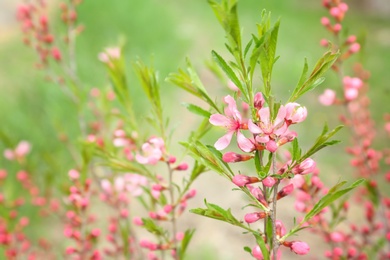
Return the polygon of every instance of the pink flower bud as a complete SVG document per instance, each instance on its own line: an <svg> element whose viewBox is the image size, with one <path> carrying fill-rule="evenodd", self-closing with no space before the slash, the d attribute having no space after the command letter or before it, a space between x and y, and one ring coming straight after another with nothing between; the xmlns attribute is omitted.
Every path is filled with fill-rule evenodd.
<svg viewBox="0 0 390 260"><path fill-rule="evenodd" d="M76 252L76 249L72 247L67 247L65 253L68 255L70 255Z"/></svg>
<svg viewBox="0 0 390 260"><path fill-rule="evenodd" d="M262 183L267 187L273 187L276 182L274 178L270 177L266 177L266 178L262 180Z"/></svg>
<svg viewBox="0 0 390 260"><path fill-rule="evenodd" d="M61 61L62 57L61 52L57 47L53 47L51 51L52 57L55 59L53 60L60 61Z"/></svg>
<svg viewBox="0 0 390 260"><path fill-rule="evenodd" d="M360 44L358 43L354 43L350 46L349 51L351 53L355 53L359 51L360 49Z"/></svg>
<svg viewBox="0 0 390 260"><path fill-rule="evenodd" d="M356 37L355 35L351 35L347 38L346 42L347 44L351 44L355 42L357 38Z"/></svg>
<svg viewBox="0 0 390 260"><path fill-rule="evenodd" d="M310 248L308 244L304 242L296 241L294 242L292 242L291 247L290 247L293 252L299 255L306 255L310 250Z"/></svg>
<svg viewBox="0 0 390 260"><path fill-rule="evenodd" d="M73 169L72 169L68 172L68 176L73 180L75 180L79 178L80 176L79 172L77 170Z"/></svg>
<svg viewBox="0 0 390 260"><path fill-rule="evenodd" d="M174 169L180 171L184 171L188 169L188 164L184 162L180 164Z"/></svg>
<svg viewBox="0 0 390 260"><path fill-rule="evenodd" d="M248 184L255 183L260 181L260 179L256 177L251 177L244 175L242 175L238 174L240 175L235 175L232 180L234 184L240 187L242 187Z"/></svg>
<svg viewBox="0 0 390 260"><path fill-rule="evenodd" d="M265 102L265 101L261 92L257 92L254 97L254 107L259 110L260 109L262 108Z"/></svg>
<svg viewBox="0 0 390 260"><path fill-rule="evenodd" d="M0 180L5 179L7 176L7 171L3 169L0 169Z"/></svg>
<svg viewBox="0 0 390 260"><path fill-rule="evenodd" d="M21 171L17 173L17 179L22 182L27 180L28 178L28 173L24 171Z"/></svg>
<svg viewBox="0 0 390 260"><path fill-rule="evenodd" d="M129 213L127 209L124 209L120 210L120 216L123 218L127 218L129 215Z"/></svg>
<svg viewBox="0 0 390 260"><path fill-rule="evenodd" d="M340 24L335 24L333 27L333 32L337 34L338 33L342 30L342 25Z"/></svg>
<svg viewBox="0 0 390 260"><path fill-rule="evenodd" d="M278 192L277 196L277 200L278 200L290 194L291 194L294 189L294 188L293 184L288 184L290 185L285 186L283 189Z"/></svg>
<svg viewBox="0 0 390 260"><path fill-rule="evenodd" d="M277 143L273 140L271 140L267 142L266 145L266 149L271 152L273 153L276 152L277 148L278 150L278 146Z"/></svg>
<svg viewBox="0 0 390 260"><path fill-rule="evenodd" d="M177 232L176 236L176 240L178 241L182 241L183 240L185 235L184 234L183 232Z"/></svg>
<svg viewBox="0 0 390 260"><path fill-rule="evenodd" d="M158 245L147 240L141 240L140 242L140 246L144 248L148 248L150 250L156 250L158 249Z"/></svg>
<svg viewBox="0 0 390 260"><path fill-rule="evenodd" d="M306 159L298 165L293 168L292 171L295 174L300 174L304 175L310 173L312 173L316 168L316 162L310 158L308 158Z"/></svg>
<svg viewBox="0 0 390 260"><path fill-rule="evenodd" d="M357 98L359 93L357 89L353 88L348 88L344 90L344 96L347 101L351 101Z"/></svg>
<svg viewBox="0 0 390 260"><path fill-rule="evenodd" d="M224 154L222 158L224 162L229 163L233 163L238 162L245 161L249 160L253 158L253 155L239 154L232 152L228 152Z"/></svg>
<svg viewBox="0 0 390 260"><path fill-rule="evenodd" d="M319 96L319 101L322 105L329 106L333 104L336 98L336 94L333 90L329 89L326 89L323 94Z"/></svg>
<svg viewBox="0 0 390 260"><path fill-rule="evenodd" d="M237 92L239 91L239 88L230 80L228 80L227 84L228 88L229 88L234 91Z"/></svg>
<svg viewBox="0 0 390 260"><path fill-rule="evenodd" d="M265 218L267 214L264 212L255 212L253 213L249 213L244 216L244 218L245 222L249 223L253 223L261 219Z"/></svg>
<svg viewBox="0 0 390 260"><path fill-rule="evenodd" d="M174 156L169 156L168 161L171 165L172 164L176 162L176 157Z"/></svg>
<svg viewBox="0 0 390 260"><path fill-rule="evenodd" d="M283 222L279 221L281 220L277 220L275 221L276 229L276 234L280 237L284 236L286 234L286 230L284 225Z"/></svg>
<svg viewBox="0 0 390 260"><path fill-rule="evenodd" d="M348 6L345 2L341 2L338 7L339 7L340 11L344 12L344 13L348 11Z"/></svg>
<svg viewBox="0 0 390 260"><path fill-rule="evenodd" d="M322 17L321 20L321 24L324 26L329 26L330 25L330 21L329 18L325 17Z"/></svg>
<svg viewBox="0 0 390 260"><path fill-rule="evenodd" d="M100 229L96 229L98 228L94 229L91 231L91 235L94 237L98 237L99 236L101 232Z"/></svg>
<svg viewBox="0 0 390 260"><path fill-rule="evenodd" d="M189 199L195 197L196 193L197 193L196 189L192 189L185 195L185 199Z"/></svg>
<svg viewBox="0 0 390 260"><path fill-rule="evenodd" d="M167 205L165 205L163 209L163 211L167 214L168 214L173 210L173 206L169 204Z"/></svg>
<svg viewBox="0 0 390 260"><path fill-rule="evenodd" d="M72 237L73 233L72 227L68 226L65 227L63 232L64 236L69 238Z"/></svg>
<svg viewBox="0 0 390 260"><path fill-rule="evenodd" d="M330 239L334 242L343 242L344 240L345 239L343 234L339 232L332 232L330 235Z"/></svg>
<svg viewBox="0 0 390 260"><path fill-rule="evenodd" d="M286 114L285 119L288 123L289 124L294 124L299 123L305 120L307 116L307 110L305 107L301 106L297 103L289 103L285 105L286 110Z"/></svg>
<svg viewBox="0 0 390 260"><path fill-rule="evenodd" d="M320 41L320 45L324 47L328 47L329 43L330 42L326 39L321 39Z"/></svg>
<svg viewBox="0 0 390 260"><path fill-rule="evenodd" d="M140 226L144 225L144 224L141 217L134 217L133 219L133 223L138 226Z"/></svg>
<svg viewBox="0 0 390 260"><path fill-rule="evenodd" d="M258 260L263 260L264 258L264 257L260 248L257 244L256 246L252 248L252 256Z"/></svg>
<svg viewBox="0 0 390 260"><path fill-rule="evenodd" d="M341 14L341 12L338 7L332 7L329 12L330 12L331 15L336 18L340 16L339 15Z"/></svg>

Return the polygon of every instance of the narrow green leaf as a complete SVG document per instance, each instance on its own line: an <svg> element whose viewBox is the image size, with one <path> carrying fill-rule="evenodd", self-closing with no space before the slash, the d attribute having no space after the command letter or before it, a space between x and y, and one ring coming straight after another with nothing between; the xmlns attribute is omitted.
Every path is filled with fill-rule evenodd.
<svg viewBox="0 0 390 260"><path fill-rule="evenodd" d="M210 118L211 114L209 111L207 111L200 107L193 104L186 103L182 103L189 111L195 114L202 116L206 118Z"/></svg>
<svg viewBox="0 0 390 260"><path fill-rule="evenodd" d="M213 51L212 52L212 56L215 61L226 74L229 78L239 89L244 95L246 98L248 94L246 88L245 90L242 84L236 75L233 70L227 63L217 52Z"/></svg>

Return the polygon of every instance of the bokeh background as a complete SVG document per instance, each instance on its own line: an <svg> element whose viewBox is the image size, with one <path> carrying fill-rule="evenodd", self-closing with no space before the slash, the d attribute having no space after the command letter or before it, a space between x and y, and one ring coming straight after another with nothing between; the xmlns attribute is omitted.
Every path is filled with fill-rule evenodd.
<svg viewBox="0 0 390 260"><path fill-rule="evenodd" d="M191 101L190 97L163 80L167 75L185 65L185 58L189 57L199 72L205 84L213 95L221 97L229 92L221 86L206 68L205 61L210 60L211 49L226 55L223 32L206 1L200 0L125 0L84 0L79 9L79 20L86 28L77 41L78 72L86 90L94 87L101 88L107 86L108 79L104 68L97 58L98 53L106 47L116 45L121 37L127 39L124 52L129 64L138 57L159 70L164 96L165 111L178 126L173 139L183 139L198 121L179 104L184 101ZM32 50L23 45L21 33L15 17L15 12L18 0L1 0L0 8L0 151L9 146L14 146L21 140L29 140L33 145L31 159L36 165L36 172L42 173L42 179L49 180L50 185L57 185L66 179L66 173L72 165L71 155L58 140L58 134L77 135L78 129L76 116L77 112L72 102L52 83L45 80L44 72L33 68L37 58ZM273 80L273 86L277 96L284 102L300 76L304 58L308 58L309 66L313 66L325 50L319 44L320 39L330 36L320 24L320 18L327 13L321 6L321 1L303 0L275 1L244 0L239 2L239 11L244 39L249 39L251 32L255 30L255 23L259 21L262 8L271 11L274 19L281 18L277 55L281 56L276 65ZM365 68L371 72L370 87L371 106L374 118L381 122L384 111L389 111L390 91L390 2L386 0L348 1L350 10L344 23L351 34L356 34L363 44L363 53L353 58L364 62ZM244 259L243 245L254 243L236 229L210 219L187 215L182 224L198 228L190 252L190 259ZM333 74L328 72L326 81L314 91L299 101L310 110L307 122L296 129L302 137L301 142L305 148L313 141L326 121L333 128L339 123L336 109L321 107L316 100L325 87L338 87L338 83ZM241 194L231 191L233 186L215 174L209 172L201 177L196 186L199 192L197 198L189 207L201 207L205 198L224 207L232 207L239 215L242 202ZM321 152L316 157L325 182L332 185L340 179L350 179L351 170L346 163L347 158L342 144ZM137 96L135 108L139 111L146 111L147 107L132 67L127 66L133 95ZM52 7L51 18L58 21L57 1L49 1ZM287 201L284 217L287 223L293 223ZM0 167L13 168L0 155ZM217 132L209 136L209 143L213 143L222 132ZM348 140L348 133L345 129L337 138ZM305 259L318 258L314 250ZM61 23L51 25L61 31ZM320 245L320 240L310 240ZM177 113L179 107L183 112Z"/></svg>

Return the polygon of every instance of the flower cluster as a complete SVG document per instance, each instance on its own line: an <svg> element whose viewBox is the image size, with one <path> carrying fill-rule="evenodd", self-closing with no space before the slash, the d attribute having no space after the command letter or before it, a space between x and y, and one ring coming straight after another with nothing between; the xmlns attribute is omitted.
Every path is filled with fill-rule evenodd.
<svg viewBox="0 0 390 260"><path fill-rule="evenodd" d="M66 214L66 218L64 230L63 232L64 236L72 240L74 244L66 248L65 254L78 259L85 259L85 258L97 260L102 258L100 251L96 249L97 241L100 235L100 229L92 228L87 228L96 221L95 215L89 213L91 192L91 180L89 179L82 181L80 177L80 173L76 169L71 169L68 174L73 184L69 189L70 193L68 197L69 208Z"/></svg>
<svg viewBox="0 0 390 260"><path fill-rule="evenodd" d="M210 123L216 126L223 126L228 132L215 143L215 148L219 150L223 150L229 145L234 134L236 134L238 147L244 152L250 153L255 151L266 150L274 153L281 146L293 140L297 136L296 132L289 130L289 126L293 124L299 123L305 120L307 115L307 109L297 103L288 103L279 107L278 111L275 112L276 117L272 117L269 107L263 107L265 101L261 92L256 93L253 106L256 108L255 115L255 120L243 118L237 107L235 100L229 95L223 99L228 105L225 110L225 115L219 114L213 114L210 118ZM224 156L225 162L236 162L240 160L244 160L249 159L249 157L237 155L230 153ZM241 132L248 129L252 137L248 138Z"/></svg>

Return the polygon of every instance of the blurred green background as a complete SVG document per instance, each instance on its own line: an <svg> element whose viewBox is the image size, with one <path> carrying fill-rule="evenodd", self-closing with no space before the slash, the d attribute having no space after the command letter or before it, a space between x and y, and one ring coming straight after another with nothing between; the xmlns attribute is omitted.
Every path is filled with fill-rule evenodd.
<svg viewBox="0 0 390 260"><path fill-rule="evenodd" d="M107 76L104 68L97 58L98 53L106 47L116 45L121 37L126 38L125 55L127 60L132 95L136 96L136 110L146 110L139 86L130 63L139 57L160 71L161 82L170 73L185 65L185 57L189 57L213 94L226 95L226 89L221 88L206 70L205 61L210 59L211 49L226 55L224 44L224 34L206 1L200 0L126 0L107 1L103 0L85 0L79 7L79 22L86 28L77 40L77 49L78 73L86 91L93 87L101 88L107 86ZM34 52L22 44L22 37L14 15L17 1L7 0L0 4L1 25L0 46L0 105L1 133L0 151L7 147L13 147L21 140L29 140L33 145L31 160L35 163L37 171L42 173L42 179L48 175L53 183L65 177L65 173L72 165L72 160L68 152L58 140L58 134L63 133L72 136L78 134L76 110L73 104L53 83L46 81L44 72L34 69L36 57ZM255 30L255 23L259 21L262 8L271 11L274 19L281 18L281 24L277 54L281 56L276 66L273 81L274 92L284 101L296 83L301 73L304 57L308 58L311 67L324 51L319 45L319 39L330 36L320 24L320 18L327 13L321 6L321 1L303 0L275 1L241 0L239 6L239 11L244 39L249 39L251 32ZM373 116L380 124L384 112L389 111L390 90L389 81L390 57L390 23L389 14L380 14L366 5L351 5L344 25L349 28L349 33L358 35L364 42L362 55L358 55L351 60L364 60L365 68L371 72L370 84ZM326 120L332 128L338 124L336 109L319 106L316 98L326 87L339 88L337 80L332 73L328 73L326 81L313 92L298 101L309 109L308 121L299 128L300 135L306 137L302 142L307 145L316 137ZM322 157L317 157L321 171L334 173L329 181L348 178L349 167L341 167L338 163L347 158L341 145L320 153ZM167 83L163 83L163 92L169 93L165 97L166 114L172 114L173 121L183 125L192 120L192 115L186 112L175 113L183 100L189 100L188 96ZM51 17L56 23L52 25L59 31L63 29L58 19L57 2L51 2L52 9ZM202 252L194 252L194 259L206 259L215 248L211 245L207 245ZM0 167L13 168L1 155ZM224 251L216 254L222 259L237 259L228 257ZM182 132L189 127L177 130L179 136L187 136ZM348 133L345 129L339 138L348 138Z"/></svg>

